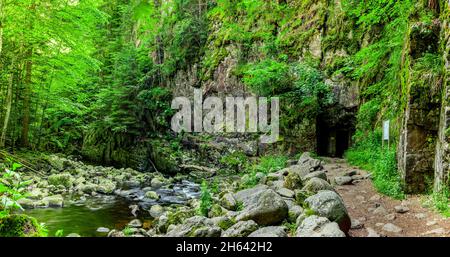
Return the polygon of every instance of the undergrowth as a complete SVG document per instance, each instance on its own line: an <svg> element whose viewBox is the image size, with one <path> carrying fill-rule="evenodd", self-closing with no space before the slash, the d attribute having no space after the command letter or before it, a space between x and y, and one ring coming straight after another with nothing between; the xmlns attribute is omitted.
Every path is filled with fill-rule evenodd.
<svg viewBox="0 0 450 257"><path fill-rule="evenodd" d="M403 199L405 196L400 176L397 169L396 153L396 149L395 145L391 145L388 150L386 145L383 149L381 142L381 137L382 135L381 130L376 130L364 136L355 136L359 139L354 146L346 152L345 157L349 163L371 172L373 183L376 189L381 193L396 199Z"/></svg>

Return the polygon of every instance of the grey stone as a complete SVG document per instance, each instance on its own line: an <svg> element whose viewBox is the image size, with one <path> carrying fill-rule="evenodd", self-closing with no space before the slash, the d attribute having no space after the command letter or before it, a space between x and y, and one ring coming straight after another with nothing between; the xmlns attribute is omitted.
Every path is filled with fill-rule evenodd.
<svg viewBox="0 0 450 257"><path fill-rule="evenodd" d="M391 223L388 223L384 225L382 229L385 231L389 232L398 233L402 232L403 230L399 227Z"/></svg>
<svg viewBox="0 0 450 257"><path fill-rule="evenodd" d="M342 176L340 177L335 177L335 179L334 179L336 184L339 185L347 185L351 184L352 180L353 179L349 176Z"/></svg>
<svg viewBox="0 0 450 257"><path fill-rule="evenodd" d="M157 189L163 186L163 183L161 179L159 178L153 178L151 181L151 187Z"/></svg>
<svg viewBox="0 0 450 257"><path fill-rule="evenodd" d="M351 222L351 229L362 229L364 226L364 224L360 221L357 219L352 219Z"/></svg>
<svg viewBox="0 0 450 257"><path fill-rule="evenodd" d="M409 208L405 206L401 205L397 205L399 206L395 206L394 208L397 213L401 213L401 214L405 213L409 211Z"/></svg>
<svg viewBox="0 0 450 257"><path fill-rule="evenodd" d="M128 224L129 227L134 228L141 228L143 224L142 223L139 219L135 219L131 221Z"/></svg>
<svg viewBox="0 0 450 257"><path fill-rule="evenodd" d="M288 205L288 218L290 222L295 222L300 215L304 212L304 209L300 206L296 204L290 204L292 205Z"/></svg>
<svg viewBox="0 0 450 257"><path fill-rule="evenodd" d="M63 207L64 203L63 197L60 195L52 195L54 196L49 196L44 198L43 201L44 201L48 202L48 206L51 207Z"/></svg>
<svg viewBox="0 0 450 257"><path fill-rule="evenodd" d="M194 216L185 220L185 222L177 226L169 231L166 235L168 237L220 237L222 232L222 231L212 220L205 217L198 216Z"/></svg>
<svg viewBox="0 0 450 257"><path fill-rule="evenodd" d="M229 228L227 230L223 232L222 236L225 237L245 237L249 235L251 233L258 229L258 225L252 220L248 220L250 221L240 221Z"/></svg>
<svg viewBox="0 0 450 257"><path fill-rule="evenodd" d="M321 170L319 171L315 171L305 175L305 176L302 177L303 180L306 181L312 178L319 178L324 180L327 181L327 176L325 171Z"/></svg>
<svg viewBox="0 0 450 257"><path fill-rule="evenodd" d="M389 221L392 221L396 219L396 215L393 213L391 214L389 214L385 216L385 219Z"/></svg>
<svg viewBox="0 0 450 257"><path fill-rule="evenodd" d="M289 198L293 198L295 195L294 191L290 190L286 188L281 188L275 191L280 195L280 196Z"/></svg>
<svg viewBox="0 0 450 257"><path fill-rule="evenodd" d="M345 233L341 230L336 222L331 222L326 218L313 215L304 219L300 226L298 228L296 232L296 237L345 237Z"/></svg>
<svg viewBox="0 0 450 257"><path fill-rule="evenodd" d="M314 194L320 191L325 190L334 191L334 188L326 181L322 179L317 177L313 177L307 181L302 189L304 191L309 192Z"/></svg>
<svg viewBox="0 0 450 257"><path fill-rule="evenodd" d="M103 227L99 227L96 231L96 232L103 233L109 233L110 231L110 229Z"/></svg>
<svg viewBox="0 0 450 257"><path fill-rule="evenodd" d="M235 194L236 199L243 203L244 209L240 212L236 218L238 221L245 220L253 220L260 225L271 225L276 224L280 222L286 218L288 214L288 207L284 200L277 194L273 190L269 189L265 186L259 186L254 188L241 191Z"/></svg>
<svg viewBox="0 0 450 257"><path fill-rule="evenodd" d="M373 229L369 227L367 229L366 227L367 233L368 231L367 237L380 237L380 235Z"/></svg>
<svg viewBox="0 0 450 257"><path fill-rule="evenodd" d="M160 195L158 194L154 191L148 191L145 193L145 197L151 199L156 200L160 199Z"/></svg>
<svg viewBox="0 0 450 257"><path fill-rule="evenodd" d="M373 210L373 214L383 216L387 215L388 213L384 207L383 206L379 206Z"/></svg>
<svg viewBox="0 0 450 257"><path fill-rule="evenodd" d="M67 237L81 237L79 234L75 233L71 233L66 236Z"/></svg>
<svg viewBox="0 0 450 257"><path fill-rule="evenodd" d="M251 233L248 237L287 237L287 234L284 227L280 226L270 226L268 227L264 227L257 230Z"/></svg>
<svg viewBox="0 0 450 257"><path fill-rule="evenodd" d="M351 226L351 221L346 208L342 199L336 192L332 191L321 191L317 193L317 194L307 198L305 201L314 212L319 215L327 218L331 221L338 222L340 229L346 233L348 232Z"/></svg>
<svg viewBox="0 0 450 257"><path fill-rule="evenodd" d="M238 204L236 199L233 194L229 193L227 193L223 195L220 201L221 205L227 209L230 210L236 210Z"/></svg>
<svg viewBox="0 0 450 257"><path fill-rule="evenodd" d="M97 190L98 192L106 194L109 194L113 193L116 188L116 183L109 179L100 179L99 184Z"/></svg>
<svg viewBox="0 0 450 257"><path fill-rule="evenodd" d="M155 205L151 206L151 207L149 211L149 214L154 218L159 218L162 214L163 216L164 210L164 208L160 205Z"/></svg>

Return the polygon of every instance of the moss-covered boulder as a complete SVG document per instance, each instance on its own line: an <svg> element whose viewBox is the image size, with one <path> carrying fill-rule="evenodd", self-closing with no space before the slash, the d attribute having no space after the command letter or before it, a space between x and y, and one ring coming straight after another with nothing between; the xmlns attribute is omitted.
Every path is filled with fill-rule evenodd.
<svg viewBox="0 0 450 257"><path fill-rule="evenodd" d="M73 186L74 178L68 173L63 173L59 174L54 174L49 176L48 178L48 182L50 185L59 186L61 185L65 187L66 188L70 188Z"/></svg>
<svg viewBox="0 0 450 257"><path fill-rule="evenodd" d="M0 237L43 237L47 236L46 230L39 224L35 218L24 215L8 215L8 216L0 218Z"/></svg>
<svg viewBox="0 0 450 257"><path fill-rule="evenodd" d="M107 179L100 179L99 184L97 189L99 193L109 194L113 192L116 188L116 183L111 180Z"/></svg>
<svg viewBox="0 0 450 257"><path fill-rule="evenodd" d="M149 199L158 200L160 197L160 195L154 191L148 191L145 193L145 197Z"/></svg>

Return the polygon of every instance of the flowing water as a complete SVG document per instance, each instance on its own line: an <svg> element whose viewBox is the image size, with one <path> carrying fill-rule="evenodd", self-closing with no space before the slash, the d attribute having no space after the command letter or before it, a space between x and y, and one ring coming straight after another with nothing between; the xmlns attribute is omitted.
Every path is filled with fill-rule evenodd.
<svg viewBox="0 0 450 257"><path fill-rule="evenodd" d="M39 222L44 223L49 231L49 236L54 236L57 230L63 230L64 235L75 233L85 237L91 237L106 236L107 233L96 232L99 227L122 230L130 221L136 218L131 213L130 205L139 205L141 210L137 212L139 220L143 221L144 228L148 228L151 224L152 220L147 210L153 205L185 204L189 199L198 198L200 193L198 185L188 181L182 181L182 182L158 189L154 190L162 197L158 200L152 200L145 198L145 188L136 187L123 190L118 190L115 195L102 195L77 198L66 196L63 208L47 208L26 210L25 213L36 218Z"/></svg>

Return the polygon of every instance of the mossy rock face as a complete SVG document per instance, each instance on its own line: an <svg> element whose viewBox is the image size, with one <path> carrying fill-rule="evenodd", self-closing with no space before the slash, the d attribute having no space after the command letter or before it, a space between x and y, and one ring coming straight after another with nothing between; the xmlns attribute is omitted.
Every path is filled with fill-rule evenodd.
<svg viewBox="0 0 450 257"><path fill-rule="evenodd" d="M24 215L9 215L0 219L0 237L46 237L46 232L37 221L35 218Z"/></svg>
<svg viewBox="0 0 450 257"><path fill-rule="evenodd" d="M171 148L168 142L155 140L151 145L150 156L154 163L154 164L159 171L165 174L169 174L174 175L180 172L178 165L179 161L179 155L180 153L176 151Z"/></svg>
<svg viewBox="0 0 450 257"><path fill-rule="evenodd" d="M74 178L68 173L62 173L60 174L55 174L48 177L48 183L51 185L57 186L61 185L65 187L66 188L71 188L73 185Z"/></svg>

